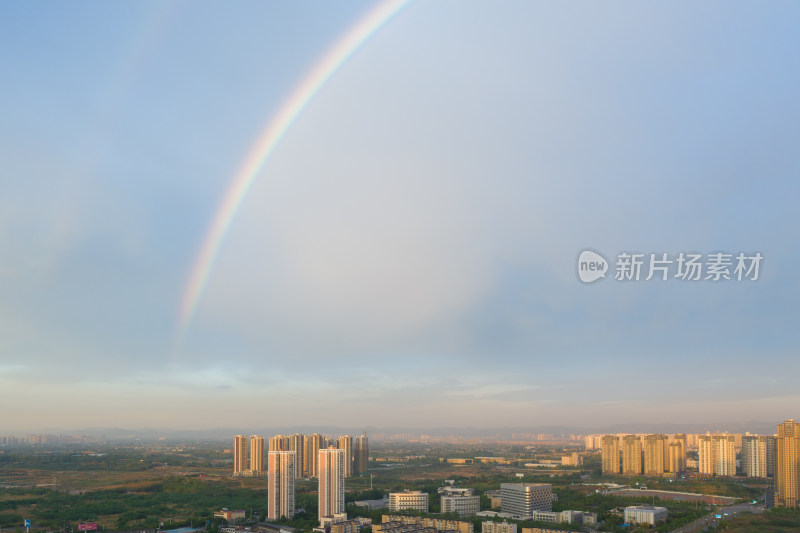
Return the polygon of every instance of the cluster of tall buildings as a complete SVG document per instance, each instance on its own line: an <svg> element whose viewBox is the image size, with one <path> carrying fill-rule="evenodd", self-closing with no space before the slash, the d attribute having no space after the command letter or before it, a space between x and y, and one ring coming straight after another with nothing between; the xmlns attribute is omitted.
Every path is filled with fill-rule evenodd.
<svg viewBox="0 0 800 533"><path fill-rule="evenodd" d="M368 438L365 434L354 437L345 435L333 440L318 434L304 435L297 434L290 436L277 435L269 439L267 452L268 498L268 519L293 518L295 511L295 478L314 477L318 479L319 518L322 523L325 519L341 518L345 511L345 478L367 472L368 466ZM254 435L249 438L250 445L248 454L248 439L243 435L236 435L234 439L234 475L260 475L264 470L264 437Z"/></svg>
<svg viewBox="0 0 800 533"><path fill-rule="evenodd" d="M695 435L677 434L673 435L655 434L618 434L601 436L598 443L602 453L602 472L609 475L654 476L683 472L691 468L702 474L731 477L737 475L737 454L741 453L741 471L744 476L765 478L773 475L775 470L776 436L766 436L733 434ZM688 449L696 449L698 457L696 463L688 458Z"/></svg>
<svg viewBox="0 0 800 533"><path fill-rule="evenodd" d="M248 438L244 435L236 435L234 438L234 446L233 450L234 460L234 475L241 476L258 476L263 475L266 471L264 467L264 444L265 440L263 436L253 435ZM249 442L249 455L248 452L248 440Z"/></svg>
<svg viewBox="0 0 800 533"><path fill-rule="evenodd" d="M287 450L296 452L297 461L296 478L319 478L319 450L331 447L343 450L345 457L344 461L345 477L351 477L366 473L368 469L369 448L366 434L354 436L346 435L334 439L315 433L310 435L297 434L291 435L276 435L269 439L269 451L280 450Z"/></svg>
<svg viewBox="0 0 800 533"><path fill-rule="evenodd" d="M265 451L293 451L296 457L294 473L296 479L319 478L319 451L331 447L344 450L345 457L344 461L345 477L351 477L366 473L368 469L369 451L367 434L355 436L345 435L334 439L316 433L309 435L298 434L290 435L276 435L270 438L265 449L265 440L263 436L254 435L249 437L249 454L248 450L248 438L243 435L234 436L234 476L260 476L266 473L264 466Z"/></svg>
<svg viewBox="0 0 800 533"><path fill-rule="evenodd" d="M317 451L318 479L318 516L321 523L326 519L342 517L345 512L345 471L346 455L343 449L329 447ZM284 517L291 518L295 515L295 479L298 453L292 450L273 450L268 452L268 518L274 520Z"/></svg>
<svg viewBox="0 0 800 533"><path fill-rule="evenodd" d="M775 435L728 434L694 435L692 440L681 434L668 436L660 434L642 435L599 435L599 445L602 456L602 470L605 475L636 475L657 476L685 471L689 463L687 459L687 441L694 441L698 456L696 468L698 473L720 476L737 476L737 453L740 458L741 474L749 477L774 478L774 499L776 505L794 508L800 507L800 424L791 419L779 424ZM587 436L587 448L596 446L598 436Z"/></svg>
<svg viewBox="0 0 800 533"><path fill-rule="evenodd" d="M625 434L623 435L604 435L601 440L602 466L602 474L634 476L644 475L649 476L660 476L668 472L675 473L685 471L687 463L687 448L686 435L682 434L671 435L657 434L637 435Z"/></svg>

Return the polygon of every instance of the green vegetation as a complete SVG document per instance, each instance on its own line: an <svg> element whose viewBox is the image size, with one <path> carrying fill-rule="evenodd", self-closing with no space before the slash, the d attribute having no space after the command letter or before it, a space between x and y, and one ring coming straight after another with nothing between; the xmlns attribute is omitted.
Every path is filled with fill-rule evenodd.
<svg viewBox="0 0 800 533"><path fill-rule="evenodd" d="M138 492L120 490L102 490L79 494L70 494L54 490L42 491L35 490L21 498L0 501L0 524L7 527L20 525L18 509L25 509L25 516L33 521L38 527L59 528L83 521L97 521L107 526L121 529L136 524L146 528L157 527L160 522L171 522L175 524L204 523L212 518L213 512L224 506L234 509L252 509L263 514L266 501L266 489L260 490L230 486L229 484L186 477L173 477L151 485ZM116 516L116 520L112 524L106 517Z"/></svg>
<svg viewBox="0 0 800 533"><path fill-rule="evenodd" d="M755 531L762 533L795 533L800 530L800 510L776 508L760 514L747 514L727 520L723 520L720 524L718 530L734 533L749 533Z"/></svg>

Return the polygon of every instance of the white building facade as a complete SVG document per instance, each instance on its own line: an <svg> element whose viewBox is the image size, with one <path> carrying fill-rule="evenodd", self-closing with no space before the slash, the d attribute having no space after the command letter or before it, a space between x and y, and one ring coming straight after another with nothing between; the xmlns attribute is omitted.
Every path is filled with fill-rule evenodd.
<svg viewBox="0 0 800 533"><path fill-rule="evenodd" d="M668 513L667 509L663 507L656 507L644 505L639 506L634 506L626 507L624 511L624 522L630 524L645 524L654 525L660 521L666 521Z"/></svg>
<svg viewBox="0 0 800 533"><path fill-rule="evenodd" d="M451 495L441 495L441 510L443 513L454 512L461 516L474 516L480 509L480 496L464 494L455 494Z"/></svg>
<svg viewBox="0 0 800 533"><path fill-rule="evenodd" d="M390 512L395 512L403 510L415 510L427 512L429 508L429 498L428 493L417 491L406 491L398 493L389 493L389 508Z"/></svg>
<svg viewBox="0 0 800 533"><path fill-rule="evenodd" d="M548 484L522 483L501 483L501 511L523 519L532 517L534 511L543 511L548 512L552 510L552 485Z"/></svg>

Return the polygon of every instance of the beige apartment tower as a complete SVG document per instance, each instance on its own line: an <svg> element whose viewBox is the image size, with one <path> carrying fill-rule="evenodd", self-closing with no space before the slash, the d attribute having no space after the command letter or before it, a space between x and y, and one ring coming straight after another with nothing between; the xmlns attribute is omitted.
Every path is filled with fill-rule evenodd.
<svg viewBox="0 0 800 533"><path fill-rule="evenodd" d="M319 515L320 522L324 518L345 512L345 479L344 470L345 456L343 450L331 447L326 449L321 449L318 453L319 487L318 494Z"/></svg>
<svg viewBox="0 0 800 533"><path fill-rule="evenodd" d="M736 475L736 447L734 435L713 435L712 441L714 452L714 474L720 476L727 476L732 477Z"/></svg>
<svg viewBox="0 0 800 533"><path fill-rule="evenodd" d="M793 508L797 508L800 501L799 487L800 481L800 424L790 419L777 426L775 471L776 505Z"/></svg>
<svg viewBox="0 0 800 533"><path fill-rule="evenodd" d="M353 438L349 435L339 436L336 445L337 448L344 450L345 458L345 477L348 478L353 475L354 458L353 453Z"/></svg>
<svg viewBox="0 0 800 533"><path fill-rule="evenodd" d="M624 435L622 445L622 474L626 476L638 476L642 474L642 443L641 438L637 435Z"/></svg>
<svg viewBox="0 0 800 533"><path fill-rule="evenodd" d="M732 477L736 475L736 463L735 440L734 435L726 435L701 435L698 439L698 471L701 473Z"/></svg>
<svg viewBox="0 0 800 533"><path fill-rule="evenodd" d="M250 444L250 460L249 469L252 474L258 476L264 474L266 471L264 463L264 448L265 440L263 436L256 435L252 435L249 440Z"/></svg>
<svg viewBox="0 0 800 533"><path fill-rule="evenodd" d="M714 474L714 450L712 444L712 439L710 435L700 435L698 438L698 472L705 474Z"/></svg>
<svg viewBox="0 0 800 533"><path fill-rule="evenodd" d="M327 448L327 440L325 436L315 433L305 437L304 447L305 459L305 463L304 468L308 477L319 477L318 466L319 451L322 449Z"/></svg>
<svg viewBox="0 0 800 533"><path fill-rule="evenodd" d="M295 515L295 475L296 455L295 451L270 451L268 457L268 519L277 520L283 517L290 519Z"/></svg>
<svg viewBox="0 0 800 533"><path fill-rule="evenodd" d="M234 475L244 475L248 468L247 445L247 437L244 435L236 435L234 438L234 446L233 450L234 458Z"/></svg>
<svg viewBox="0 0 800 533"><path fill-rule="evenodd" d="M601 443L602 467L602 473L605 475L619 475L620 471L620 451L619 438L615 435L603 435Z"/></svg>
<svg viewBox="0 0 800 533"><path fill-rule="evenodd" d="M660 434L651 434L645 436L643 449L644 459L644 476L662 476L665 471L665 458L668 459L667 436Z"/></svg>
<svg viewBox="0 0 800 533"><path fill-rule="evenodd" d="M304 452L305 446L305 436L301 434L295 434L289 437L288 449L295 452L295 478L300 479L304 478L308 475L305 470Z"/></svg>
<svg viewBox="0 0 800 533"><path fill-rule="evenodd" d="M288 450L289 442L289 437L280 434L274 436L269 439L269 446L268 451L283 451Z"/></svg>
<svg viewBox="0 0 800 533"><path fill-rule="evenodd" d="M668 446L668 471L672 473L676 473L685 471L685 455L681 443L677 442L671 442Z"/></svg>
<svg viewBox="0 0 800 533"><path fill-rule="evenodd" d="M672 473L682 472L686 470L687 452L687 438L685 434L675 434L668 446L668 459L667 463L668 471Z"/></svg>

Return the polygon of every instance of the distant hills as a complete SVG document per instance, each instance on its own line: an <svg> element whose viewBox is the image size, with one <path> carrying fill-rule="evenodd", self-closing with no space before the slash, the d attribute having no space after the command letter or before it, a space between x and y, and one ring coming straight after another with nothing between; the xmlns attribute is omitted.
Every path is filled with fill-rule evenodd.
<svg viewBox="0 0 800 533"><path fill-rule="evenodd" d="M652 423L623 423L592 427L543 425L495 428L451 427L424 428L416 427L374 427L312 426L234 427L192 430L179 429L147 428L128 429L109 427L94 427L75 430L47 430L34 433L43 433L69 435L77 434L94 437L103 437L108 440L174 440L187 441L226 440L237 434L255 434L267 436L278 434L319 433L330 436L349 434L360 434L365 431L374 441L428 438L432 439L497 441L526 440L533 434L552 434L555 438L602 433L695 433L718 432L766 434L774 434L779 420L772 421L722 422L699 424Z"/></svg>

